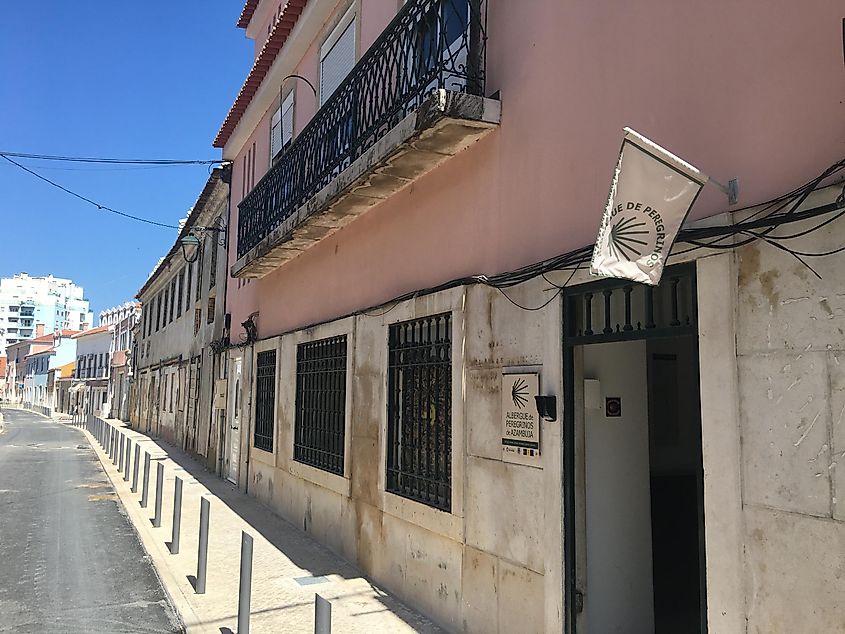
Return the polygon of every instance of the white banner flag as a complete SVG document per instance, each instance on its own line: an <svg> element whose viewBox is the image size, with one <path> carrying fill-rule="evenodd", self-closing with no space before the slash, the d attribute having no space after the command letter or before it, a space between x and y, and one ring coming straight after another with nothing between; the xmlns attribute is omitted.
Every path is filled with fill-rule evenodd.
<svg viewBox="0 0 845 634"><path fill-rule="evenodd" d="M708 178L694 167L629 128L625 128L625 135L591 262L591 274L626 279L653 285L659 284L664 265L676 237L691 207Z"/></svg>

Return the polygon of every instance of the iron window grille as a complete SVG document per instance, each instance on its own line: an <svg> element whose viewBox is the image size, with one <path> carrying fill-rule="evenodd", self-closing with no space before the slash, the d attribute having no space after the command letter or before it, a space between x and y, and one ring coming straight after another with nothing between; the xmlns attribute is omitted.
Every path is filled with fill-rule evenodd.
<svg viewBox="0 0 845 634"><path fill-rule="evenodd" d="M296 409L294 443L294 460L341 476L344 472L346 391L347 337L343 335L326 339L300 344L297 348Z"/></svg>
<svg viewBox="0 0 845 634"><path fill-rule="evenodd" d="M387 473L386 489L391 492L445 511L451 511L451 452L452 442L451 397L452 393L451 362L451 314L440 315L391 325L389 331Z"/></svg>
<svg viewBox="0 0 845 634"><path fill-rule="evenodd" d="M273 452L273 444L275 413L276 359L276 350L269 350L257 353L256 378L255 428L253 443L255 448L269 452Z"/></svg>
<svg viewBox="0 0 845 634"><path fill-rule="evenodd" d="M443 89L483 96L485 82L486 0L409 0L353 68L349 74L277 162L239 204L237 256L242 257L293 214L295 210L328 185L345 169L409 114L421 106L435 90Z"/></svg>

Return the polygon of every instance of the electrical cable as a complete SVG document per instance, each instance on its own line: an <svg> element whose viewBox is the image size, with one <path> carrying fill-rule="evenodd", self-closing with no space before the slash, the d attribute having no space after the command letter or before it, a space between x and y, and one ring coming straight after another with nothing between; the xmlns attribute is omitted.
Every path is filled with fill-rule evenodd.
<svg viewBox="0 0 845 634"><path fill-rule="evenodd" d="M762 203L762 208L736 224L713 227L703 227L680 230L676 243L692 244L692 248L670 254L672 258L699 249L733 249L760 240L792 255L817 276L818 272L801 258L806 257L819 257L845 252L845 246L822 253L809 253L798 251L779 243L779 241L799 237L825 226L845 215L845 189L835 203L799 212L798 207L827 179L845 169L845 160L835 163L813 179L788 193ZM541 310L560 295L582 265L590 261L594 246L590 245L512 271L491 276L479 275L455 279L434 287L419 289L394 298L370 309L393 304L384 314L395 308L400 302L463 285L481 284L498 289L510 303L524 310L531 311ZM510 288L541 275L547 283L557 288L557 293L538 307L523 306L506 294L503 289ZM834 212L834 216L819 223L809 230L781 237L771 235L772 231L782 225L803 221ZM563 286L556 285L545 275L550 272L572 269L571 274ZM717 243L739 235L748 236L744 239L730 244ZM757 205L731 210L735 213L756 207ZM364 310L352 314L368 314ZM761 217L761 212L769 213Z"/></svg>
<svg viewBox="0 0 845 634"><path fill-rule="evenodd" d="M546 277L545 273L541 274L545 281L557 289L557 290L551 298L538 307L525 307L515 301L505 293L501 287L496 289L512 304L526 311L537 311L541 310L547 306L560 295L572 279L580 266L580 262L579 262L563 285L557 285L552 282Z"/></svg>
<svg viewBox="0 0 845 634"><path fill-rule="evenodd" d="M179 229L178 226L163 223L126 213L101 204L69 189L43 176L23 165L17 162L4 154L0 153L0 157L13 164L39 179L75 197L96 207L100 210L109 212L129 219L159 227L173 229Z"/></svg>
<svg viewBox="0 0 845 634"><path fill-rule="evenodd" d="M195 160L161 159L129 159L98 157L82 157L40 154L4 151L0 151L0 156L41 160L90 163L124 164L143 165L212 165L232 162L225 159Z"/></svg>
<svg viewBox="0 0 845 634"><path fill-rule="evenodd" d="M61 171L92 172L119 172L164 169L171 166L165 165L134 165L119 167L98 167L97 164L90 164L86 167L63 167L51 165L38 165L39 170ZM0 163L4 167L14 167L10 164Z"/></svg>

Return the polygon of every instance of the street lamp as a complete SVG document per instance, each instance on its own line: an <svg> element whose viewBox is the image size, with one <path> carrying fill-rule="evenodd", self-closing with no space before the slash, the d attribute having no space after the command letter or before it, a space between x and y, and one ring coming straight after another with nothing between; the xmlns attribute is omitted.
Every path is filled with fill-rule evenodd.
<svg viewBox="0 0 845 634"><path fill-rule="evenodd" d="M226 232L227 229L225 221L222 217L219 217L207 226L192 226L187 234L179 239L183 256L186 262L191 263L195 262L201 254L205 241L207 235L213 235L214 240L219 247L227 247Z"/></svg>
<svg viewBox="0 0 845 634"><path fill-rule="evenodd" d="M182 250L183 257L187 263L192 263L197 260L201 246L201 242L199 238L191 232L179 240Z"/></svg>

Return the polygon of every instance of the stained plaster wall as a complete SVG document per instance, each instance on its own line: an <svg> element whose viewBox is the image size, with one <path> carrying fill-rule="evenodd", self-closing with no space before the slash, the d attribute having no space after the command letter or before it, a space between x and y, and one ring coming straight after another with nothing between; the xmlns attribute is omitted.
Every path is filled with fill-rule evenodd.
<svg viewBox="0 0 845 634"><path fill-rule="evenodd" d="M501 369L514 366L540 371L542 393L561 395L560 303L552 301L546 309L530 313L517 308L495 290L479 286L459 288L406 302L379 316L360 315L259 342L254 350L277 349L276 431L273 453L250 448L247 489L262 502L351 561L379 583L454 632L540 632L561 630L561 553L560 422L544 425L542 469L505 463L501 458ZM388 324L451 310L453 317L453 423L452 512L445 513L385 492L385 459L387 340ZM295 415L295 355L298 342L347 334L347 447L344 477L332 475L293 461L293 422ZM531 306L548 286L534 282L508 291L513 300Z"/></svg>
<svg viewBox="0 0 845 634"><path fill-rule="evenodd" d="M842 272L845 255L833 255L810 260L821 280L793 256L758 241L735 252L738 396L742 447L742 480L747 632L845 631L845 617L841 609L841 597L845 595L845 378L845 293ZM824 252L845 244L845 221L839 220L805 237L790 241L789 246L800 251ZM779 230L780 235L797 233L818 223L818 219Z"/></svg>
<svg viewBox="0 0 845 634"><path fill-rule="evenodd" d="M204 234L203 259L187 264L181 250L171 250L154 271L155 278L138 297L154 324L158 316L156 299L162 291L171 290L171 284L175 279L177 292L182 294L182 311L177 317L168 301L168 312L162 304L161 327L147 332L143 329L146 323L142 316L136 338L138 354L134 361L137 378L130 388L135 394L133 400L136 407L129 420L136 429L147 430L169 442L184 446L186 437L190 434L197 455L203 458L207 466L214 467L217 461L217 446L219 431L212 407L213 382L218 373L218 358L211 349L210 343L221 338L224 326L227 251L225 246L218 243L214 233ZM194 226L212 226L218 217L226 218L229 188L223 180L217 180L201 212L193 221ZM188 420L191 371L196 374L196 427ZM217 249L214 285L211 284L211 249ZM209 300L214 297L214 312L209 322ZM195 331L195 310L200 310L199 329ZM179 280L180 274L184 274L183 287ZM196 292L198 284L200 288L199 300ZM187 281L190 269L190 289Z"/></svg>

